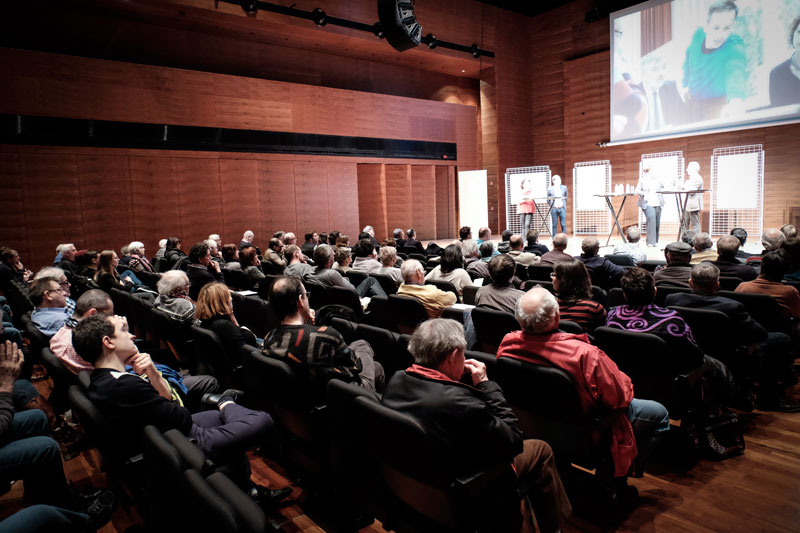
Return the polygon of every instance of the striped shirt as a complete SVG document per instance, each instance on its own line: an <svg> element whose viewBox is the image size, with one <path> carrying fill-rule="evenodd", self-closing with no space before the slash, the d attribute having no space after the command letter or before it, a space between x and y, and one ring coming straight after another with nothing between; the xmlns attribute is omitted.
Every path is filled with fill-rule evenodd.
<svg viewBox="0 0 800 533"><path fill-rule="evenodd" d="M597 327L605 325L606 317L606 311L600 303L587 299L574 302L566 302L560 299L558 300L561 319L568 320L575 322L581 326L588 332L592 332Z"/></svg>

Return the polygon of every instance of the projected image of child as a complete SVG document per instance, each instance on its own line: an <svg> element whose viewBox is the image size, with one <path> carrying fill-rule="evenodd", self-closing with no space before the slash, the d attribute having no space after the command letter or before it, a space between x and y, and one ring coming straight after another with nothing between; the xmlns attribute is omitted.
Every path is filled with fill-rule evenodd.
<svg viewBox="0 0 800 533"><path fill-rule="evenodd" d="M693 116L699 120L707 120L721 117L734 117L744 115L744 101L747 97L748 74L745 47L743 39L732 32L739 9L733 0L722 0L712 4L709 8L703 26L697 29L686 52L683 68L683 86L688 89L689 101Z"/></svg>
<svg viewBox="0 0 800 533"><path fill-rule="evenodd" d="M800 103L800 15L792 21L789 34L789 43L793 47L794 51L788 59L773 69L770 73L769 84L770 106L780 106Z"/></svg>
<svg viewBox="0 0 800 533"><path fill-rule="evenodd" d="M643 131L656 131L664 128L683 124L686 120L686 104L682 98L674 80L666 80L667 66L667 61L660 48L644 56L641 62L642 84L632 86L643 96L647 111L646 120Z"/></svg>

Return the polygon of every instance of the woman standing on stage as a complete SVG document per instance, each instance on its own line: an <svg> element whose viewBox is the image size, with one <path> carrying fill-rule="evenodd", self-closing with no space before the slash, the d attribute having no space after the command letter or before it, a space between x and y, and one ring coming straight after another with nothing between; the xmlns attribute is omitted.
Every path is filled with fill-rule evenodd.
<svg viewBox="0 0 800 533"><path fill-rule="evenodd" d="M521 199L517 211L520 217L521 228L520 232L524 235L530 227L532 222L535 205L533 198L533 193L531 180L529 178L525 178L520 182L521 192Z"/></svg>
<svg viewBox="0 0 800 533"><path fill-rule="evenodd" d="M646 220L647 246L657 247L659 236L661 212L664 204L663 196L659 191L663 189L661 180L657 178L652 169L652 162L645 160L642 164L642 173L636 187L636 191L640 196L638 204L645 216Z"/></svg>

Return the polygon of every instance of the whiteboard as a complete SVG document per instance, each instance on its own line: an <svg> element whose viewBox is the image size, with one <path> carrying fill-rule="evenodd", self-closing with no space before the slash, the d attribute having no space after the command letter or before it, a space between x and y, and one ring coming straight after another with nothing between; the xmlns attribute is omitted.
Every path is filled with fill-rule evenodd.
<svg viewBox="0 0 800 533"><path fill-rule="evenodd" d="M603 164L598 165L580 166L574 166L574 179L575 209L579 211L596 210L605 211L606 207L604 198L595 195L607 193L607 165Z"/></svg>
<svg viewBox="0 0 800 533"><path fill-rule="evenodd" d="M759 197L758 188L760 172L760 152L751 152L717 156L717 172L716 209L757 209Z"/></svg>
<svg viewBox="0 0 800 533"><path fill-rule="evenodd" d="M459 226L469 226L473 229L473 233L477 236L477 229L483 227L488 227L488 207L487 174L487 170L478 170L474 171L458 171L459 185Z"/></svg>

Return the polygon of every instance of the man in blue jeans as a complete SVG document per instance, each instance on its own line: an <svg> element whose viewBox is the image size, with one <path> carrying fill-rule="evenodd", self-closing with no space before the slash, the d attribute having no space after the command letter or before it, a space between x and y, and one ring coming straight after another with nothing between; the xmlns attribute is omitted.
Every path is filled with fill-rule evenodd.
<svg viewBox="0 0 800 533"><path fill-rule="evenodd" d="M561 177L557 174L552 177L552 186L547 189L547 200L551 208L552 231L551 235L556 235L559 218L561 223L562 232L567 234L566 223L566 205L568 198L568 192L566 186L561 184Z"/></svg>

